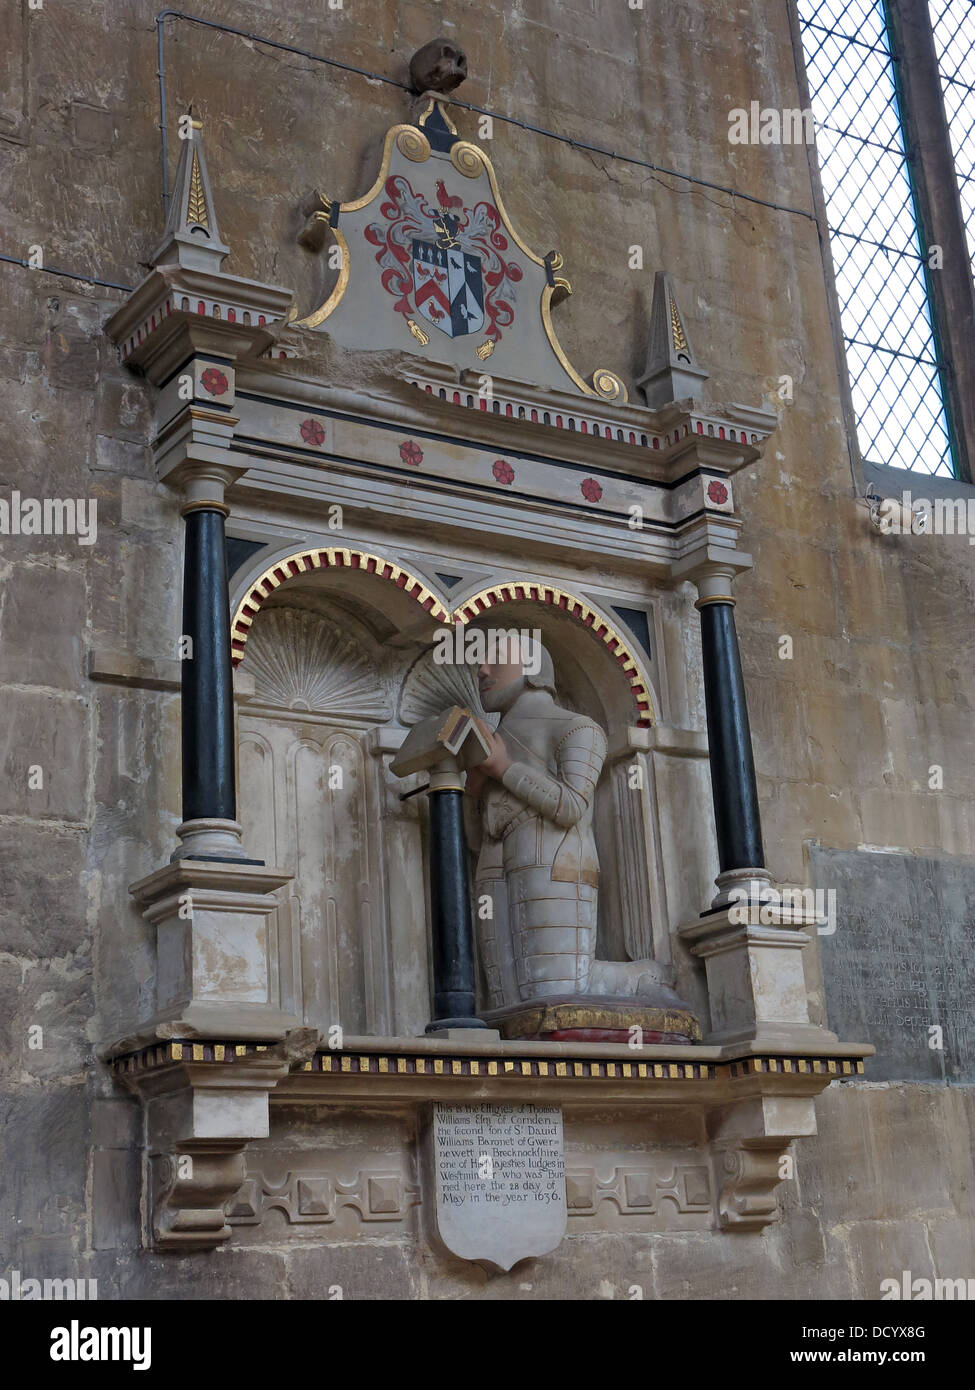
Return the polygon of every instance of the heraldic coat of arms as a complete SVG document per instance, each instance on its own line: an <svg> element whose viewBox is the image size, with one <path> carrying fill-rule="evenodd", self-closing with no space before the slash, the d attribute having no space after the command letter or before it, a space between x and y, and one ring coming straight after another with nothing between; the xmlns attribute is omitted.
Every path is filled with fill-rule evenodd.
<svg viewBox="0 0 975 1390"><path fill-rule="evenodd" d="M384 288L396 297L395 309L408 318L415 313L452 339L479 332L487 322L486 337L498 342L502 329L513 322L515 307L515 287L522 277L521 267L503 258L508 246L500 213L488 200L467 209L459 196L449 194L442 179L437 179L435 202L427 202L404 175L392 175L385 183L386 198L379 209L383 221L371 222L365 230L366 239L376 247Z"/></svg>
<svg viewBox="0 0 975 1390"><path fill-rule="evenodd" d="M427 360L465 369L469 359L492 360L494 377L530 381L542 387L625 403L627 390L617 375L599 368L590 386L572 366L556 338L549 311L572 291L556 250L541 257L522 240L505 210L492 163L481 147L461 138L446 111L447 99L427 92L429 101L415 124L398 124L386 131L378 174L371 188L360 197L340 204L315 191L302 206L307 221L297 240L307 250L320 255L330 236L329 270L338 271L333 281L319 281L320 304L300 319L295 305L290 320L296 328L325 332L343 348L367 350L401 344L404 329Z"/></svg>

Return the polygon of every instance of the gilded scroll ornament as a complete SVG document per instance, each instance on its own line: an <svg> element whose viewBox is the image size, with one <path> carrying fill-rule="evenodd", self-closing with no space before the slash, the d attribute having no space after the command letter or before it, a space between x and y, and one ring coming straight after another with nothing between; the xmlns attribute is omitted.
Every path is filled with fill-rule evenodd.
<svg viewBox="0 0 975 1390"><path fill-rule="evenodd" d="M423 132L413 127L402 127L396 139L396 147L406 158L413 162L421 163L429 159L431 152L429 141Z"/></svg>
<svg viewBox="0 0 975 1390"><path fill-rule="evenodd" d="M621 403L626 403L628 399L627 387L616 374L606 369L597 369L593 376L593 386L597 394L607 401L617 401Z"/></svg>

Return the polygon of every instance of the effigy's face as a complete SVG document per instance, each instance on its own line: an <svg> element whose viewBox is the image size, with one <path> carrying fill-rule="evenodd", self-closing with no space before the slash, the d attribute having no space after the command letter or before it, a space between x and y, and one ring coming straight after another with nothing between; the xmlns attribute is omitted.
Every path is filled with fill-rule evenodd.
<svg viewBox="0 0 975 1390"><path fill-rule="evenodd" d="M523 663L483 664L478 667L478 685L482 706L486 712L494 712L501 708L503 694L512 683L520 681L524 674Z"/></svg>

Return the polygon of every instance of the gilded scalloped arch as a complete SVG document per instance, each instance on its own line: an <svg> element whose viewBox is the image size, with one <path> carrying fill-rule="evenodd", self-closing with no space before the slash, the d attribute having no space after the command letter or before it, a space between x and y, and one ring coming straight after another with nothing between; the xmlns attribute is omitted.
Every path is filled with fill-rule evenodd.
<svg viewBox="0 0 975 1390"><path fill-rule="evenodd" d="M468 141L455 141L450 150L451 163L463 175L470 178L477 177L483 169L487 174L493 198L508 234L524 254L536 264L550 270L554 282L543 286L540 310L544 330L555 356L572 381L583 394L610 400L627 401L627 391L620 377L606 369L598 369L595 390L571 364L559 340L551 319L551 308L572 293L570 282L564 277L553 274L564 266L561 253L551 252L548 257L540 257L525 243L515 228L501 197L497 176L489 156L478 145Z"/></svg>
<svg viewBox="0 0 975 1390"><path fill-rule="evenodd" d="M237 605L231 621L231 644L233 665L238 665L243 657L250 629L265 600L280 586L298 575L331 568L358 570L394 584L410 597L433 618L444 624L451 621L450 613L426 585L414 574L376 554L353 548L336 547L323 549L315 548L296 552L273 563L255 581Z"/></svg>
<svg viewBox="0 0 975 1390"><path fill-rule="evenodd" d="M632 649L615 628L603 617L577 596L561 588L528 580L516 580L487 587L467 599L455 609L451 617L452 623L466 623L474 620L496 605L508 602L531 601L548 604L565 612L588 628L607 647L628 680L637 711L637 725L644 726L655 724L657 719L650 683Z"/></svg>
<svg viewBox="0 0 975 1390"><path fill-rule="evenodd" d="M392 155L393 142L402 134L418 152L419 147L414 144L413 138L418 133L416 127L408 123L401 123L389 128L385 137L379 172L373 184L367 192L357 199L340 203L340 213L348 213L366 207L378 196L385 184ZM429 145L426 136L422 136L425 142Z"/></svg>
<svg viewBox="0 0 975 1390"><path fill-rule="evenodd" d="M297 319L297 305L293 304L288 320L295 327L315 328L334 312L345 293L349 283L351 274L351 263L349 246L342 229L337 226L330 226L330 231L341 252L339 275L329 295L323 303L303 318Z"/></svg>
<svg viewBox="0 0 975 1390"><path fill-rule="evenodd" d="M450 159L455 168L466 177L478 177L482 167L487 173L494 203L509 234L521 251L531 260L543 268L546 264L546 260L531 250L521 237L513 225L502 199L495 170L489 156L477 145L468 141L457 141L451 146Z"/></svg>
<svg viewBox="0 0 975 1390"><path fill-rule="evenodd" d="M584 395L593 396L595 393L570 362L557 336L551 317L551 308L571 293L571 286L564 277L557 277L553 286L547 283L543 286L540 303L540 311L543 327L553 352L562 367L573 382Z"/></svg>
<svg viewBox="0 0 975 1390"><path fill-rule="evenodd" d="M429 140L422 131L411 127L407 129L402 129L396 139L397 149L409 160L416 163L424 162L430 158L431 152Z"/></svg>
<svg viewBox="0 0 975 1390"><path fill-rule="evenodd" d="M596 393L604 400L625 404L629 401L627 389L621 378L616 373L604 368L598 368L593 375L593 387Z"/></svg>

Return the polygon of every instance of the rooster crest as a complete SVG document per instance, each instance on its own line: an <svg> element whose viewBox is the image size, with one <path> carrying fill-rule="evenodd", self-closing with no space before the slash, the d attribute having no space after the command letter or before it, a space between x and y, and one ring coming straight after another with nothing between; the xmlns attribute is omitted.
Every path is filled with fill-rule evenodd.
<svg viewBox="0 0 975 1390"><path fill-rule="evenodd" d="M445 211L459 210L463 210L463 200L459 196L449 195L442 179L436 180L436 190L437 198L441 208Z"/></svg>

